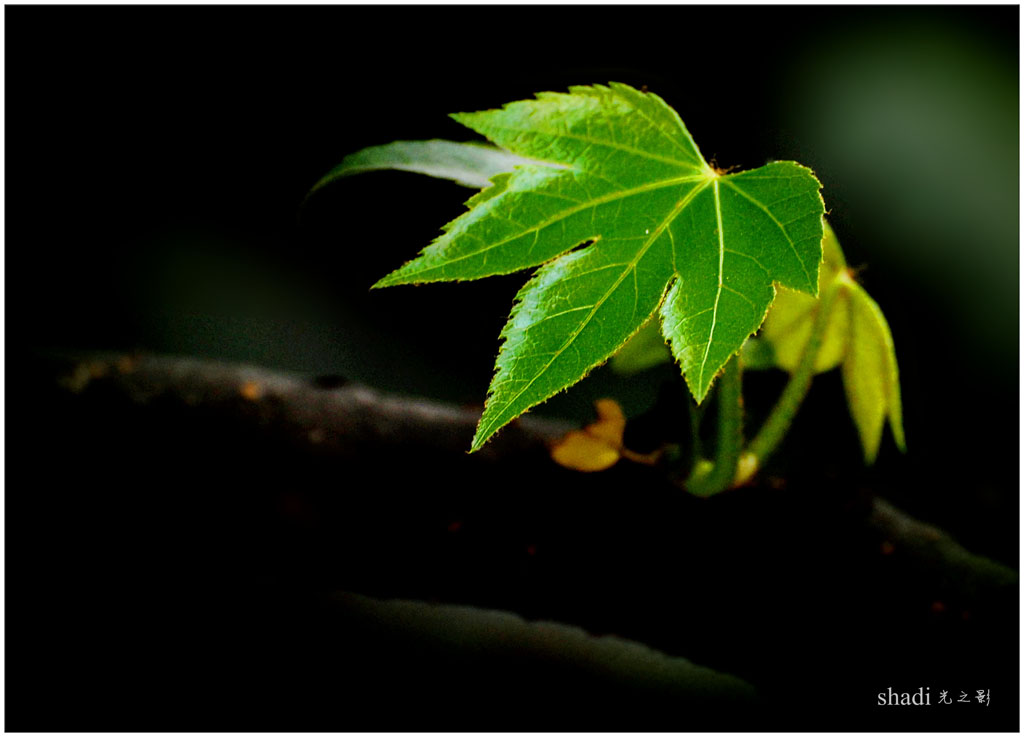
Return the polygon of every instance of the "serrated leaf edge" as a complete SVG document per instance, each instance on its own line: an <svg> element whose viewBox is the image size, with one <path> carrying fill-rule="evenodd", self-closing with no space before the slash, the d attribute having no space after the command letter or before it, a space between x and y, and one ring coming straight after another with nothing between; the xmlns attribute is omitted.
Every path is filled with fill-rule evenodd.
<svg viewBox="0 0 1024 737"><path fill-rule="evenodd" d="M763 211L776 225L792 249L805 275L807 289L795 287L799 290L818 297L818 278L812 279L805 262L784 227L764 204L730 181L734 177L757 170L747 170L730 176L710 168L677 111L667 104L657 95L636 90L626 85L613 82L607 87L600 85L570 87L568 95L564 93L544 92L535 94L536 100L580 94L591 95L612 92L628 100L629 96L648 97L667 110L687 138L700 163L689 161L689 154L686 162L672 159L672 163L693 167L702 173L691 179L704 179L706 184L696 187L669 215L653 237L638 253L634 266L666 227L680 214L688 203L714 181L716 213L718 217L720 273L723 258L721 211L719 191L721 181ZM513 172L499 174L491 178L492 185L473 196L466 204L468 210L442 228L442 234L413 259L375 283L372 288L378 288L406 283L423 283L431 281L463 281L482 277L432 279L412 278L405 279L401 273L412 263L419 259L431 248L437 247L462 223L472 222L467 216L475 212L474 208L499 195L508 188L508 183L517 171L528 167L517 166ZM607 355L595 361L571 384L551 393L496 425L492 421L485 429L484 422L494 399L493 382L489 389L484 412L478 425L470 452L477 450L498 430L527 411L585 378L594 368L603 364L617 352L639 331L648 320L661 311L666 296L679 277L677 273L674 278L668 280L655 307L649 315ZM527 291L532 288L552 264L567 253L575 250L579 247L593 247L600 239L596 238L588 242L568 247L547 263L540 265L534 275L517 293L509 319L501 333L501 342L497 361L499 365L508 344L508 333L524 301ZM716 323L714 316L697 383L703 383L704 374ZM817 185L816 191L824 214L824 202L821 192L821 183L810 169L796 162L787 162L808 174ZM474 113L455 113L450 116L458 122L472 128L469 122L475 117L491 111L481 111ZM706 396L714 382L713 376L700 394L694 392L689 376L684 374L692 392L699 403ZM762 324L777 294L776 279L771 282L772 296L758 322L758 327ZM561 354L589 322L589 317L563 344L555 356ZM522 395L547 370L551 360L509 403ZM628 268L597 305L600 305L628 273ZM662 333L675 359L675 352L671 350L672 342L664 332L664 316L662 316ZM715 304L716 318L718 301L721 295L722 283L721 274ZM505 271L483 275L489 276L520 271L522 266ZM820 247L815 277L820 269L823 256ZM514 101L501 106L503 110L525 101ZM635 153L651 158L650 152L636 150ZM601 202L589 202L580 209L595 206ZM730 358L741 351L742 345L730 354ZM824 216L822 215L822 237L824 238ZM662 186L669 184L671 180L656 183ZM655 129L664 133L660 125L654 124ZM572 168L561 164L554 164L561 168ZM629 196L623 193L616 193L618 197ZM750 334L756 333L757 327Z"/></svg>
<svg viewBox="0 0 1024 737"><path fill-rule="evenodd" d="M635 270L637 265L650 248L690 203L714 182L717 189L717 180L705 178L704 183L693 188L669 213L653 232L618 279L591 309L590 315L568 338L540 372L506 404L511 404L530 388L583 330L600 307L629 274ZM631 333L606 355L591 364L575 382L554 392L531 404L497 426L492 422L484 432L483 426L494 392L489 388L484 410L470 452L477 449L500 428L528 410L580 381L588 375L591 370L607 361L659 310L670 286L676 279L668 279L655 309L644 318ZM513 310L501 334L502 343L497 362L501 359L507 344L507 331L517 315L527 288L532 286L539 277L543 276L542 271L553 266L564 253L537 271L517 295ZM595 247L599 240L599 236L588 242L590 247Z"/></svg>
<svg viewBox="0 0 1024 737"><path fill-rule="evenodd" d="M489 387L484 410L480 420L469 451L471 453L480 449L502 428L529 411L579 383L595 369L603 365L629 341L653 317L658 313L673 280L669 280L656 305L649 315L606 356L591 364L576 381L551 393L507 419L501 424L496 426L492 423L485 435L482 428L494 395L491 387ZM525 294L532 285L543 277L541 270L554 267L554 262L567 254L562 254L539 268L527 283L518 291L509 317L499 337L501 344L496 362L496 367L507 348L508 334L525 299ZM584 243L582 247L592 247L596 240Z"/></svg>

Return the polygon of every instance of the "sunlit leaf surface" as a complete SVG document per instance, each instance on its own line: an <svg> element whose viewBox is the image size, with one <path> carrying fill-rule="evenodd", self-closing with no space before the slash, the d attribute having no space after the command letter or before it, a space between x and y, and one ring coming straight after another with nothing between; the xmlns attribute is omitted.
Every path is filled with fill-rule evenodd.
<svg viewBox="0 0 1024 737"><path fill-rule="evenodd" d="M413 260L381 280L376 286L480 278L541 266L519 293L507 326L485 409L471 448L478 449L494 432L523 412L573 384L617 351L653 314L661 312L662 330L697 402L704 399L717 372L761 324L774 297L775 283L816 295L821 252L823 205L817 180L809 170L793 162L775 162L752 170L725 175L708 166L679 116L658 97L621 84L571 88L569 94L541 93L533 100L510 103L501 109L452 116L510 153L545 164L525 164L493 177L491 186L468 201L469 211L445 227L445 233Z"/></svg>

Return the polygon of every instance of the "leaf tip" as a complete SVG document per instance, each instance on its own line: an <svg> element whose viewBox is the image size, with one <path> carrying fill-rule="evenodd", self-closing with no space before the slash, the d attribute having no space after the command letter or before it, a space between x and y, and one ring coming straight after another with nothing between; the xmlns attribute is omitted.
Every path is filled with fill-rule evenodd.
<svg viewBox="0 0 1024 737"><path fill-rule="evenodd" d="M490 429L485 430L483 427L483 417L477 428L472 441L471 446L467 453L472 454L480 450L490 439L495 433L495 431Z"/></svg>
<svg viewBox="0 0 1024 737"><path fill-rule="evenodd" d="M713 377L702 384L691 380L688 374L684 378L692 396L699 407L708 395L713 381Z"/></svg>
<svg viewBox="0 0 1024 737"><path fill-rule="evenodd" d="M329 184L333 182L336 177L333 170L332 171L320 178L307 192L301 204L303 206L318 192Z"/></svg>
<svg viewBox="0 0 1024 737"><path fill-rule="evenodd" d="M904 430L901 417L890 410L889 422L896 446L901 453L906 454L907 448Z"/></svg>
<svg viewBox="0 0 1024 737"><path fill-rule="evenodd" d="M417 279L415 274L410 274L408 270L404 266L391 272L380 279L371 286L371 289L377 289L401 285L417 283Z"/></svg>
<svg viewBox="0 0 1024 737"><path fill-rule="evenodd" d="M457 112L455 113L450 113L449 117L459 124L476 131L473 123L481 113L467 112Z"/></svg>
<svg viewBox="0 0 1024 737"><path fill-rule="evenodd" d="M379 289L395 285L397 282L393 276L398 272L392 272L371 285L370 290Z"/></svg>
<svg viewBox="0 0 1024 737"><path fill-rule="evenodd" d="M877 459L880 449L882 437L882 428L880 425L876 434L870 435L862 429L861 439L865 463L868 466L873 466Z"/></svg>

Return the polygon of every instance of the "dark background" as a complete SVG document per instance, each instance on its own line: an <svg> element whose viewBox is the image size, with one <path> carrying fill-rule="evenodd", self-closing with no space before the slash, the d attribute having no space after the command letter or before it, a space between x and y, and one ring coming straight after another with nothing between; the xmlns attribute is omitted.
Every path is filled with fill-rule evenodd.
<svg viewBox="0 0 1024 737"><path fill-rule="evenodd" d="M123 723L90 692L89 669L61 684L16 675L31 662L40 673L89 656L101 671L104 650L80 649L91 636L107 638L110 658L126 650L128 632L144 650L171 617L152 613L138 631L108 616L136 584L153 594L168 571L203 571L210 545L174 563L111 574L105 555L148 561L171 535L157 511L206 542L228 532L207 521L211 494L260 480L222 467L214 485L190 446L150 447L135 456L76 434L22 386L32 384L30 356L56 349L136 350L204 356L365 382L386 390L473 405L484 399L501 326L523 276L370 293L368 285L412 256L461 211L467 189L402 172L371 174L334 185L301 207L307 188L349 152L397 139L473 138L446 113L490 108L544 90L614 80L655 91L680 113L705 155L724 166L756 167L772 159L795 159L817 171L839 240L891 323L901 372L909 454L901 458L887 435L877 467L864 470L837 376L818 381L774 470L788 474L829 472L947 530L968 548L1018 568L1018 8L612 7L6 7L7 78L8 718L15 729L255 727L206 704L178 723L152 704ZM667 366L626 383L601 370L538 412L585 420L591 399L613 392L633 417L648 411L671 376ZM1016 627L994 635L993 698L1016 699ZM160 464L188 464L196 483L179 501L167 488L158 508L145 489ZM748 375L748 409L753 422L767 411L781 378ZM180 582L186 594L210 588L223 614L239 603L225 593L251 572L219 588L208 574ZM65 592L88 597L95 612L69 631L62 617ZM47 704L70 693L81 708L56 722ZM320 467L284 484L320 486L338 470ZM164 669L162 679L178 682L204 666L198 654L194 663ZM863 678L865 699L888 685L881 665ZM140 656L133 676L153 679L152 662ZM124 687L114 663L101 689ZM124 501L144 505L144 526ZM368 495L387 480L359 487ZM981 718L971 729L995 727Z"/></svg>

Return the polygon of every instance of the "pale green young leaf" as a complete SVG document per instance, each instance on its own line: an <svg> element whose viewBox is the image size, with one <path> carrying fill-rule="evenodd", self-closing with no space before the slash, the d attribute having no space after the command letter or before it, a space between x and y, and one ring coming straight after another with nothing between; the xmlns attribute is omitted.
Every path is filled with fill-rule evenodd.
<svg viewBox="0 0 1024 737"><path fill-rule="evenodd" d="M877 455L885 419L888 418L896 442L901 451L905 450L898 368L892 339L888 324L877 304L850 275L838 240L826 222L823 243L824 258L820 273L819 291L823 291L830 282L839 279L842 287L836 296L815 363L815 373L821 373L841 365L848 405L858 431L865 459L870 465ZM808 341L819 305L818 299L787 289L781 288L758 336L749 340L743 346L744 367L748 369L781 368L791 372L796 370Z"/></svg>
<svg viewBox="0 0 1024 737"><path fill-rule="evenodd" d="M678 115L657 96L614 83L609 86L573 87L568 94L540 93L535 100L510 103L501 109L452 116L516 156L542 161L546 165L526 164L492 178L492 186L468 201L469 211L445 227L445 233L413 260L380 281L376 286L480 278L543 265L520 292L506 328L487 402L472 448L477 449L499 428L533 406L573 384L611 356L660 308L663 332L697 402L704 399L717 372L761 324L778 284L816 294L821 253L823 204L818 181L808 169L791 162L777 162L746 172L723 174L708 166Z"/></svg>
<svg viewBox="0 0 1024 737"><path fill-rule="evenodd" d="M791 372L795 370L809 337L818 301L816 297L788 288L780 287L758 335L750 337L742 346L741 355L744 368L748 370L761 370L779 367ZM671 360L672 356L653 320L647 323L612 357L611 366L618 373L628 375ZM820 373L837 367L844 356L848 332L848 296L842 293L837 298L816 362L815 372ZM825 220L822 245L824 258L819 272L819 293L846 265L844 256L832 229Z"/></svg>
<svg viewBox="0 0 1024 737"><path fill-rule="evenodd" d="M747 344L757 341L768 346L745 345L744 355L755 359L743 362L747 369L767 368L777 366L789 372L795 371L811 334L812 326L819 302L818 298L787 288L780 288L774 302L757 338L752 338ZM849 332L849 299L844 290L836 297L815 363L815 372L820 373L834 368L840 364L845 354ZM824 258L819 275L819 294L846 266L845 257L831 228L826 222L824 226L823 250ZM758 360L754 357L766 359L770 356L771 360Z"/></svg>
<svg viewBox="0 0 1024 737"><path fill-rule="evenodd" d="M859 285L851 281L848 288L850 317L849 345L842 366L843 379L849 407L860 437L865 459L870 464L874 462L879 448L884 422L887 417L898 448L905 453L905 440L902 421L902 412L898 369L892 337L888 324L878 305Z"/></svg>
<svg viewBox="0 0 1024 737"><path fill-rule="evenodd" d="M778 367L772 344L768 341L751 336L743 345L740 352L740 359L744 370L764 370Z"/></svg>
<svg viewBox="0 0 1024 737"><path fill-rule="evenodd" d="M635 334L624 345L612 358L610 363L612 370L619 374L628 375L642 371L657 365L671 361L672 357L661 331L660 324L656 316L651 319Z"/></svg>
<svg viewBox="0 0 1024 737"><path fill-rule="evenodd" d="M476 143L461 143L437 139L425 141L397 141L387 144L365 148L344 158L342 162L318 181L311 190L310 194L343 177L375 170L402 170L452 180L459 184L478 189L490 186L490 179L499 173L512 171L516 166L528 163L540 163L510 153L493 146Z"/></svg>

